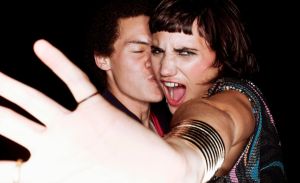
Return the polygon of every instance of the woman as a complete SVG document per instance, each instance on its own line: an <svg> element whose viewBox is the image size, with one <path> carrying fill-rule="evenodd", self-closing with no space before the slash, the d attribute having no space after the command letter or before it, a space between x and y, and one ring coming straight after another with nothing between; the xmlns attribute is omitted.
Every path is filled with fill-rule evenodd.
<svg viewBox="0 0 300 183"><path fill-rule="evenodd" d="M249 73L255 70L255 60L249 51L247 37L238 17L236 6L229 0L163 0L156 9L150 23L151 30L153 34L152 63L156 76L166 96L170 111L174 113L171 131L163 140L108 104L97 92L95 87L89 82L86 76L57 50L44 41L38 41L35 45L35 51L39 58L53 70L66 83L78 103L78 109L69 111L35 90L2 74L0 76L1 85L0 92L2 96L21 106L46 125L41 126L3 107L0 111L0 133L28 148L33 156L21 166L17 162L17 169L12 162L1 162L0 171L1 182L9 182L9 178L14 177L15 182L29 183L42 182L148 182L177 183L202 182L259 182L269 181L274 177L278 177L277 181L285 179L280 158L280 147L273 119L258 89L250 82L243 79ZM48 153L55 148L63 153Z"/></svg>
<svg viewBox="0 0 300 183"><path fill-rule="evenodd" d="M245 79L257 70L255 59L250 50L248 37L239 17L239 12L235 4L230 0L163 0L156 10L150 21L150 29L153 34L152 59L153 66L167 99L169 108L174 114L173 123L181 122L187 119L184 123L191 125L196 121L202 121L217 130L225 144L225 157L222 165L215 175L215 179L224 179L228 182L259 182L284 180L279 142L273 119L259 89L251 82ZM183 136L178 134L174 128L170 135ZM189 141L193 144L198 145L193 140L189 140L184 135L184 139Z"/></svg>

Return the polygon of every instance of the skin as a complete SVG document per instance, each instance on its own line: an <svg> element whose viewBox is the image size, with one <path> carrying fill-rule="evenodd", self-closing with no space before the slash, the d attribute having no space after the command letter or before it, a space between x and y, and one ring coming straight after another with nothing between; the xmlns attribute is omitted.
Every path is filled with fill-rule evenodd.
<svg viewBox="0 0 300 183"><path fill-rule="evenodd" d="M141 15L136 17L126 18L119 19L119 36L114 45L114 53L109 57L95 56L96 63L99 68L106 71L108 82L108 88L118 100L143 121L144 125L148 127L149 116L150 112L150 102L157 102L161 101L163 96L159 86L156 81L154 75L151 65L151 50L150 46L152 41L150 32L148 26L149 17Z"/></svg>
<svg viewBox="0 0 300 183"><path fill-rule="evenodd" d="M41 125L4 106L0 106L0 134L14 141L27 148L31 155L28 161L23 163L21 171L21 183L51 183L55 182L66 183L99 182L106 182L117 183L121 182L134 183L170 183L183 182L178 178L182 171L176 171L172 169L179 170L183 167L180 163L178 154L156 134L141 125L121 111L108 103L102 96L98 94L79 104L75 110L70 111L42 93L0 72L0 95L23 108L45 125ZM34 50L38 57L64 81L77 102L96 92L97 88L92 85L87 76L58 50L46 41L40 40L34 44ZM11 183L16 175L15 163L11 161L0 161L0 183ZM57 149L57 153L53 153L53 149ZM172 173L177 176L167 176ZM163 166L157 166L160 162Z"/></svg>
<svg viewBox="0 0 300 183"><path fill-rule="evenodd" d="M207 90L213 85L209 81L216 77L219 69L212 66L216 58L215 51L211 50L204 38L200 37L194 26L194 34L190 35L179 33L158 32L153 35L153 67L156 73L156 76L160 82L160 85L167 99L169 109L173 114L181 104L193 98L198 98L207 95ZM168 87L168 83L176 83L180 85L181 94L177 94L183 97L175 97L172 99L171 92L172 88ZM174 90L173 95L176 95Z"/></svg>
<svg viewBox="0 0 300 183"><path fill-rule="evenodd" d="M185 119L195 119L206 122L212 126L221 136L224 142L226 153L224 162L217 175L224 175L231 169L242 151L249 137L253 131L255 126L254 119L251 109L251 105L246 96L236 91L228 91L222 92L207 99L208 89L212 86L211 80L217 77L220 68L214 67L213 64L216 58L216 54L209 46L203 37L198 34L196 21L194 22L192 30L192 35L181 33L158 32L153 34L152 59L155 74L166 97L170 111L174 114L171 124L173 125ZM180 147L180 142L176 144Z"/></svg>

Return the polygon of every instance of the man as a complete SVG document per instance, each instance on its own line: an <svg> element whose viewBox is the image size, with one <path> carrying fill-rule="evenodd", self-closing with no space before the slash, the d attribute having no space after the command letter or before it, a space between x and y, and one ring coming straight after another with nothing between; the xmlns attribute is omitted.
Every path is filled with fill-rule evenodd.
<svg viewBox="0 0 300 183"><path fill-rule="evenodd" d="M95 17L92 31L89 43L91 43L88 55L94 57L87 59L87 63L91 79L101 92L102 96L114 106L156 133L161 136L168 131L168 125L170 112L160 104L155 104L152 112L150 111L151 103L162 101L163 95L154 77L151 65L151 34L148 27L149 16L152 8L153 0L148 2L144 0L113 0L99 7L99 15ZM155 110L159 110L159 113L154 113Z"/></svg>
<svg viewBox="0 0 300 183"><path fill-rule="evenodd" d="M167 108L163 108L161 104L155 104L155 108L150 113L150 102L159 102L162 98L162 94L158 88L159 88L154 79L150 63L150 49L151 37L148 27L148 18L152 8L155 4L154 1L136 0L113 0L103 4L99 4L94 11L100 13L94 19L92 26L92 32L87 33L91 36L89 41L91 50L87 55L92 58L86 59L90 70L91 78L98 87L102 94L110 103L147 127L151 129L161 136L168 131L168 119L170 114ZM13 147L13 153L2 152L1 157L12 159L22 156L25 160L29 155L28 151L7 141L0 139L2 148L5 143L5 149ZM159 113L155 111L159 109Z"/></svg>
<svg viewBox="0 0 300 183"><path fill-rule="evenodd" d="M149 18L153 5L155 5L154 1L134 0L113 0L100 7L99 13L95 18L90 39L90 53L87 54L95 57L88 59L88 65L93 75L91 77L95 84L101 83L100 90L103 88L102 94L110 103L124 112L136 120L141 122L144 126L151 129L161 136L163 136L163 131L166 131L167 123L167 117L161 116L158 120L155 114L150 112L150 103L161 101L163 97L162 93L154 77L151 65L151 35L148 24ZM160 124L158 121L165 121L166 122Z"/></svg>

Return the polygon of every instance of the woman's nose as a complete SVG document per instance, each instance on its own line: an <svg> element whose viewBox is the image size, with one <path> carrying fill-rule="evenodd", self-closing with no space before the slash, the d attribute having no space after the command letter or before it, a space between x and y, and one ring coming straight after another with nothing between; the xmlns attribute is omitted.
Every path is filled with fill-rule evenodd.
<svg viewBox="0 0 300 183"><path fill-rule="evenodd" d="M176 74L176 64L174 60L175 59L173 59L169 57L164 57L161 62L161 66L160 71L161 76L171 76Z"/></svg>

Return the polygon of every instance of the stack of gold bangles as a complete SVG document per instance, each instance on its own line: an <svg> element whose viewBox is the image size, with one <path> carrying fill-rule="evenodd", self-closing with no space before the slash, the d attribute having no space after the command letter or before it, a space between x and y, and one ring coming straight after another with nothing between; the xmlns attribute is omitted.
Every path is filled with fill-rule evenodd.
<svg viewBox="0 0 300 183"><path fill-rule="evenodd" d="M222 164L224 160L225 152L225 148L224 143L221 137L215 129L207 123L197 120L189 119L191 120L186 120L182 121L176 125L168 135L168 137L177 137L182 139L192 144L197 147L203 155L205 159L206 167L206 171L204 175L204 182L208 181L215 173L219 169Z"/></svg>

